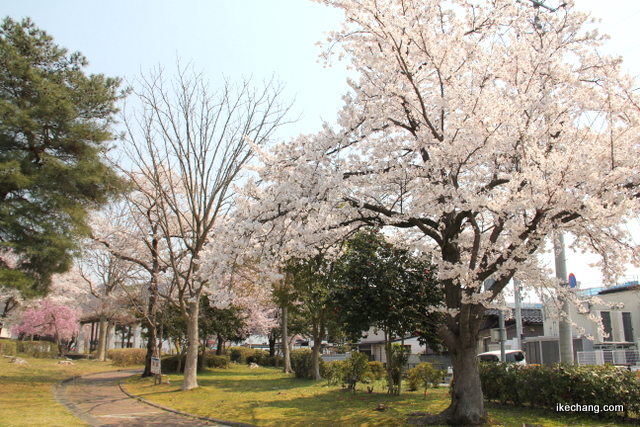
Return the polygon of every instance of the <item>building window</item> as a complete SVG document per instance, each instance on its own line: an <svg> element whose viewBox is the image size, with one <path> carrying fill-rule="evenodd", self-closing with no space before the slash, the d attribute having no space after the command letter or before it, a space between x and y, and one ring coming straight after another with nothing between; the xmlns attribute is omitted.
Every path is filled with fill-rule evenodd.
<svg viewBox="0 0 640 427"><path fill-rule="evenodd" d="M633 334L633 330L631 318L631 313L629 312L623 312L622 315L622 321L624 337L624 341L629 342L633 342L634 340Z"/></svg>
<svg viewBox="0 0 640 427"><path fill-rule="evenodd" d="M602 311L601 314L601 318L603 326L605 336L603 337L603 341L608 342L609 342L613 341L612 326L611 317L611 313L607 311Z"/></svg>

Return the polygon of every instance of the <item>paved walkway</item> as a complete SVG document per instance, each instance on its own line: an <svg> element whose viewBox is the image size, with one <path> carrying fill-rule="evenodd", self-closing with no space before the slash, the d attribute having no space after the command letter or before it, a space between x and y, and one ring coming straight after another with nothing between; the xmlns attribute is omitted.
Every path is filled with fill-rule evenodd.
<svg viewBox="0 0 640 427"><path fill-rule="evenodd" d="M241 426L241 423L220 423L198 419L176 413L140 402L124 393L119 386L119 381L142 371L114 371L85 376L59 384L54 389L54 395L57 400L68 408L75 415L93 427L129 427L192 426L198 427L213 426L219 427L228 426Z"/></svg>

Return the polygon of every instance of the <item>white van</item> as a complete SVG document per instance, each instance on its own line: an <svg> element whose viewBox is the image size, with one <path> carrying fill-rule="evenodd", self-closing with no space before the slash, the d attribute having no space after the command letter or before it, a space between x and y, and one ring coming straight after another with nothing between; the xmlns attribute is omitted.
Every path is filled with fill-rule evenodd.
<svg viewBox="0 0 640 427"><path fill-rule="evenodd" d="M510 362L517 363L523 365L527 365L526 361L525 356L522 350L506 350L505 352L506 362ZM485 361L496 362L501 361L501 351L491 351L478 354L478 359L481 361Z"/></svg>

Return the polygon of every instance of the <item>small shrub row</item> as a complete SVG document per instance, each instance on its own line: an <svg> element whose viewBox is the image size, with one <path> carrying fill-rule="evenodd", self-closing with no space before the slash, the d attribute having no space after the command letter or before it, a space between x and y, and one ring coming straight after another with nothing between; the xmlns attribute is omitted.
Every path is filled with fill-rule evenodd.
<svg viewBox="0 0 640 427"><path fill-rule="evenodd" d="M583 366L562 364L551 366L525 366L507 363L486 362L480 364L480 373L485 399L522 406L541 407L555 409L558 404L567 405L597 405L600 409L607 405L622 405L625 410L621 413L600 411L599 416L623 416L629 418L640 418L640 382L637 374L626 369L610 365L594 366Z"/></svg>
<svg viewBox="0 0 640 427"><path fill-rule="evenodd" d="M111 360L115 366L125 367L139 365L144 365L147 352L147 349L142 349L127 348L123 349L111 349L107 351L107 358Z"/></svg>
<svg viewBox="0 0 640 427"><path fill-rule="evenodd" d="M17 345L16 341L11 340L7 339L0 339L0 355L11 356L16 356L17 354Z"/></svg>
<svg viewBox="0 0 640 427"><path fill-rule="evenodd" d="M229 364L229 359L225 356L220 356L209 354L205 355L205 368L221 368L219 369L227 368ZM180 355L171 355L169 356L164 356L161 360L161 368L163 373L177 373ZM185 363L186 356L183 355L180 365L180 372L184 372ZM198 354L198 372L201 371L202 354Z"/></svg>
<svg viewBox="0 0 640 427"><path fill-rule="evenodd" d="M17 352L26 355L30 357L39 358L55 358L59 356L59 349L57 344L47 341L16 341L17 348Z"/></svg>
<svg viewBox="0 0 640 427"><path fill-rule="evenodd" d="M263 350L258 349L254 349L246 347L229 347L226 352L229 357L230 361L236 363L240 364L244 364L255 363L261 366L269 366L269 353Z"/></svg>

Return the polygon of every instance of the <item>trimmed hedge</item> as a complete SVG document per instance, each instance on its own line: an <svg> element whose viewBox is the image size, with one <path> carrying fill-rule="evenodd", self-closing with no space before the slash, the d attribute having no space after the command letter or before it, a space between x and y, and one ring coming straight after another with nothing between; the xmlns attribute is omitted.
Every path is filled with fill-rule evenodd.
<svg viewBox="0 0 640 427"><path fill-rule="evenodd" d="M109 359L117 366L125 367L137 365L144 365L147 352L147 349L138 349L129 348L125 349L111 349L107 351L107 358Z"/></svg>
<svg viewBox="0 0 640 427"><path fill-rule="evenodd" d="M0 339L0 355L12 356L16 356L17 354L17 342L9 339Z"/></svg>
<svg viewBox="0 0 640 427"><path fill-rule="evenodd" d="M246 347L229 347L226 352L229 357L230 361L236 363L240 364L244 364L255 363L261 366L269 366L269 353L263 350L258 349L254 349Z"/></svg>
<svg viewBox="0 0 640 427"><path fill-rule="evenodd" d="M627 418L640 418L640 383L637 373L613 365L585 366L560 364L552 366L526 366L510 363L484 362L479 365L481 381L485 399L508 404L556 409L557 405L597 405L601 411L598 416L623 416ZM624 411L619 413L602 411L605 405L623 405Z"/></svg>
<svg viewBox="0 0 640 427"><path fill-rule="evenodd" d="M224 356L218 356L210 354L205 355L205 368L219 368L223 369L228 367L229 363L228 357ZM176 373L178 365L178 358L181 356L175 355L165 356L161 359L161 368L163 373ZM197 366L198 372L201 372L201 365L202 355L198 354L198 362ZM185 362L186 356L182 356L181 372L184 372Z"/></svg>
<svg viewBox="0 0 640 427"><path fill-rule="evenodd" d="M22 353L28 356L36 358L55 358L59 356L59 349L57 344L47 341L17 341L17 352Z"/></svg>

